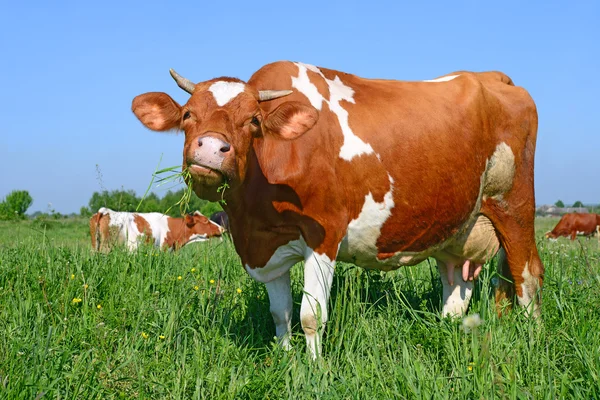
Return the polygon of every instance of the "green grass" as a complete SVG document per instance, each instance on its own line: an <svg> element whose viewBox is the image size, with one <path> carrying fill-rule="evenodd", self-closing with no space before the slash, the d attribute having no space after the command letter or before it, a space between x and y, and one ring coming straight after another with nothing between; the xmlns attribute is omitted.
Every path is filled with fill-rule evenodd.
<svg viewBox="0 0 600 400"><path fill-rule="evenodd" d="M30 222L0 223L0 398L17 399L54 398L79 399L142 398L277 399L502 398L600 398L600 256L597 239L548 243L540 237L557 222L555 218L538 220L539 249L546 268L541 324L531 321L518 309L499 320L495 315L492 292L493 263L483 270L469 313L480 313L485 323L472 333L463 332L460 321L440 318L440 285L437 270L428 263L387 273L366 271L349 264L337 265L329 317L324 343L324 357L314 364L307 355L298 316L301 297L302 268L293 268L294 307L292 351L284 351L273 341L274 331L265 286L247 277L229 240L192 245L174 253L145 248L132 255L118 249L107 255L91 253L86 220L61 221L46 227Z"/></svg>

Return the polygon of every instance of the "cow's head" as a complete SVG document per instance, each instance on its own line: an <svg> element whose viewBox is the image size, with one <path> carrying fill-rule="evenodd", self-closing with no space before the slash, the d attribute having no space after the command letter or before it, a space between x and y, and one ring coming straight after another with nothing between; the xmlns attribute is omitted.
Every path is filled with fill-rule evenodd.
<svg viewBox="0 0 600 400"><path fill-rule="evenodd" d="M226 182L233 187L245 179L250 151L254 138L271 136L283 140L295 139L310 129L318 120L318 113L315 108L293 101L285 102L266 114L260 107L260 103L289 95L292 90L258 90L240 80L232 78L220 78L196 84L180 76L171 69L171 74L179 86L192 95L187 103L181 106L165 93L155 92L146 93L138 96L132 101L132 110L139 120L148 128L156 131L181 130L185 131L185 141L183 153L183 167L189 169L192 181L188 182L199 197L214 201L220 198L217 189Z"/></svg>
<svg viewBox="0 0 600 400"><path fill-rule="evenodd" d="M185 214L184 221L186 227L185 232L184 244L188 244L193 242L206 240L211 237L216 236L220 236L226 229L211 221L205 216L198 211L197 211L192 214Z"/></svg>

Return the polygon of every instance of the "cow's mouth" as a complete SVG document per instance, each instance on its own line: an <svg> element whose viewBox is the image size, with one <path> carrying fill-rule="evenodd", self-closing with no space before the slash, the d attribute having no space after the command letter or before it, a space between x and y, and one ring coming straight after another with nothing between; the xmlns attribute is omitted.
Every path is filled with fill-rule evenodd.
<svg viewBox="0 0 600 400"><path fill-rule="evenodd" d="M213 185L218 184L223 181L224 176L222 172L203 165L197 164L188 164L188 170L193 180L198 183L208 185Z"/></svg>

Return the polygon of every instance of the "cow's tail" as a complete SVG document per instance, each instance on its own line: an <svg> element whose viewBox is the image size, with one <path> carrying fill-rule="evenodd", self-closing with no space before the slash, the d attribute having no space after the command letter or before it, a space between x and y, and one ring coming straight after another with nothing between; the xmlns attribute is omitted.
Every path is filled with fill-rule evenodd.
<svg viewBox="0 0 600 400"><path fill-rule="evenodd" d="M101 241L100 226L100 221L104 213L99 212L91 216L89 226L90 224L90 231L92 246L93 250L98 251L100 250Z"/></svg>

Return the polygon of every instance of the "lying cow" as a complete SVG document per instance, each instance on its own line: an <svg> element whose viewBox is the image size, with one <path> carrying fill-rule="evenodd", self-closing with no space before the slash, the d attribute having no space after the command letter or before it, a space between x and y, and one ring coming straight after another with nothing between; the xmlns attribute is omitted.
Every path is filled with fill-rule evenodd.
<svg viewBox="0 0 600 400"><path fill-rule="evenodd" d="M578 234L589 237L593 236L597 231L598 227L600 224L600 215L589 213L570 213L562 216L560 220L553 230L545 234L545 238L556 239L560 236L569 237L573 242Z"/></svg>
<svg viewBox="0 0 600 400"><path fill-rule="evenodd" d="M108 251L116 243L125 243L129 250L135 250L142 241L160 248L178 249L187 244L208 240L208 238L221 235L225 230L197 211L182 218L175 218L159 213L144 213L118 212L103 207L90 218L90 231L93 249L100 251Z"/></svg>
<svg viewBox="0 0 600 400"><path fill-rule="evenodd" d="M304 260L304 287L299 318L310 350L315 357L320 351L321 330L328 318L328 303L336 259L379 270L390 270L419 263L431 256L437 260L443 282L443 315L462 315L469 304L477 268L501 250L500 273L509 279L501 279L495 300L510 299L515 290L519 303L537 316L544 269L536 247L534 232L534 158L538 123L536 107L529 94L501 72L458 72L425 82L410 82L362 78L350 74L296 62L278 62L261 67L248 81L223 77L196 84L171 71L174 80L192 96L182 107L166 93L152 92L135 97L131 110L146 127L155 131L184 130L183 164L192 177L187 181L199 197L214 201L224 199L235 247L248 274L266 284L277 334L285 347L289 346L293 302L290 286L290 267Z"/></svg>

